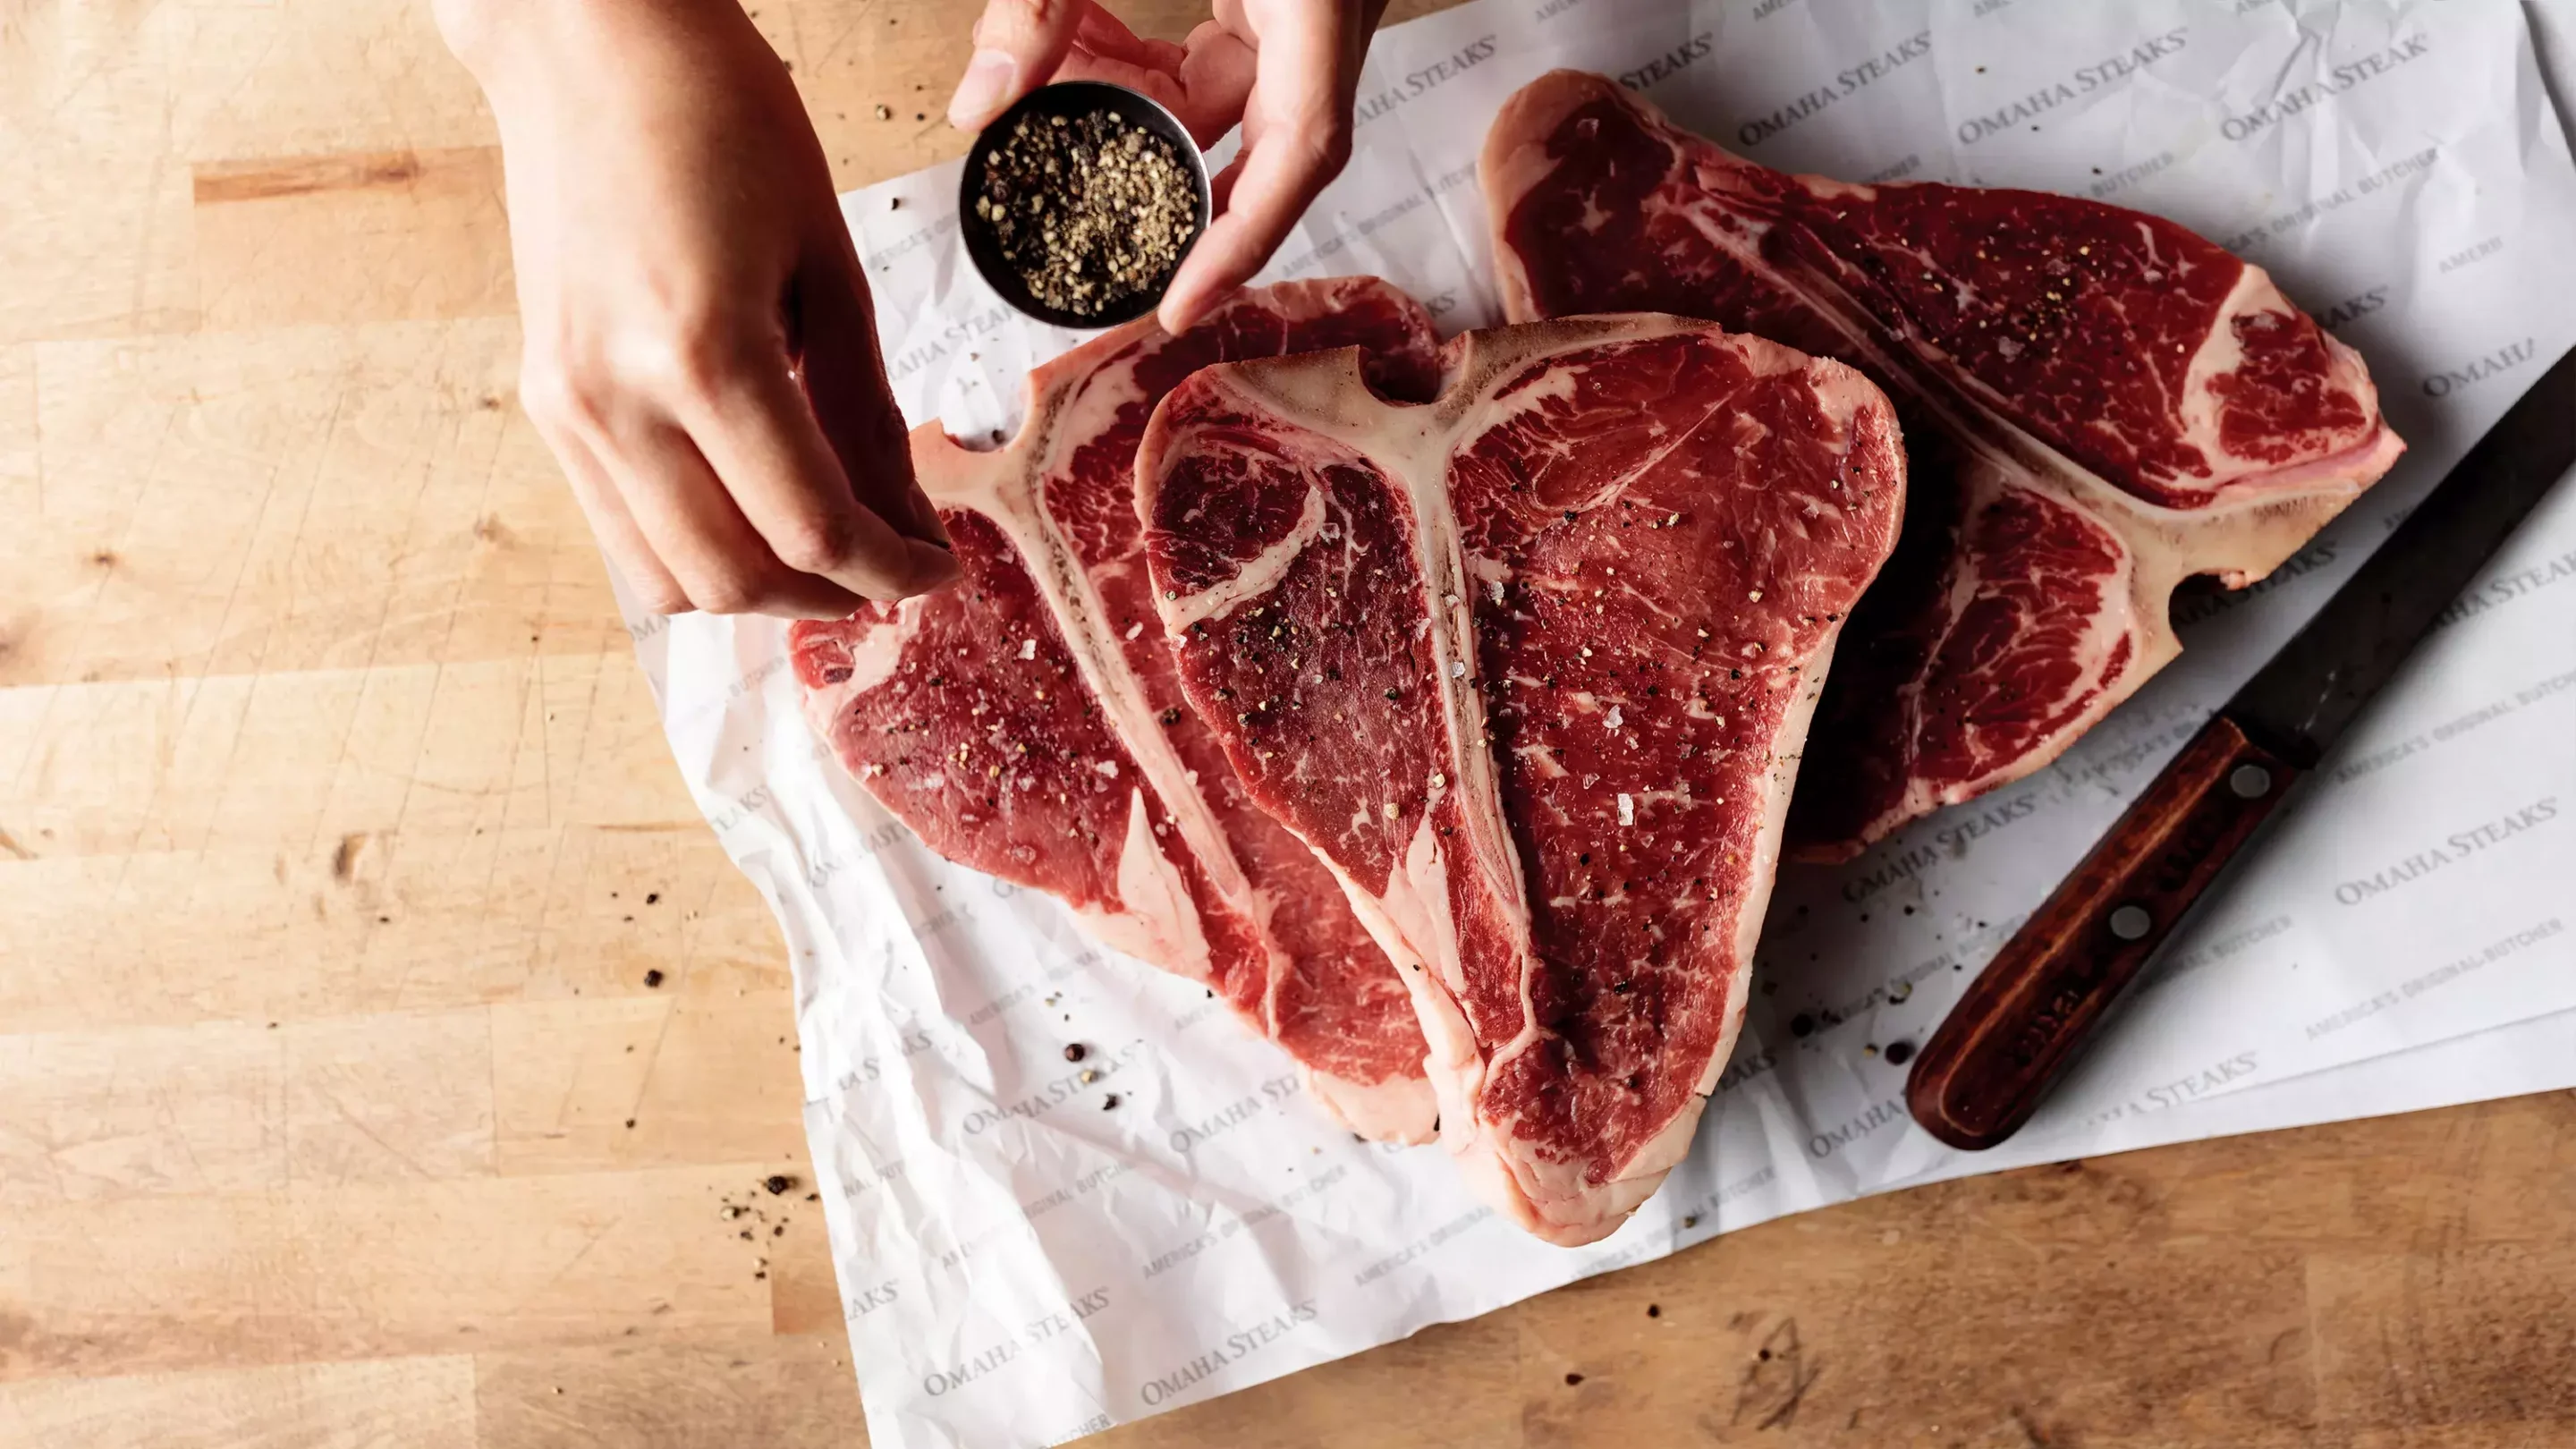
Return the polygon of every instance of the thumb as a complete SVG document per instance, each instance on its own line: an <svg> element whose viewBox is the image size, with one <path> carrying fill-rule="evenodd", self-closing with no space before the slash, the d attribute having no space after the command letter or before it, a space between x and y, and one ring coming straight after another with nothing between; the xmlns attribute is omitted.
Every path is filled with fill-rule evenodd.
<svg viewBox="0 0 2576 1449"><path fill-rule="evenodd" d="M1090 0L990 0L974 31L975 50L947 112L952 126L969 131L982 127L1029 90L1049 79L1067 55L1080 19L1093 7Z"/></svg>

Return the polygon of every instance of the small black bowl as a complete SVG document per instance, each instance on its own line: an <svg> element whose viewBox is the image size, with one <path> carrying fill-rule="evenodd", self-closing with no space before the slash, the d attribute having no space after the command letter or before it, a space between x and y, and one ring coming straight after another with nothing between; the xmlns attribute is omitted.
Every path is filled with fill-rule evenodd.
<svg viewBox="0 0 2576 1449"><path fill-rule="evenodd" d="M1106 111L1168 142L1184 163L1195 190L1195 225L1174 263L1174 274L1211 221L1211 190L1204 154L1181 122L1163 106L1139 92L1104 82L1070 81L1039 87L1011 106L979 133L967 156L961 178L959 221L968 254L985 282L1016 310L1040 322L1072 329L1100 329L1131 321L1156 309L1167 285L1135 294L1096 314L1074 314L1040 303L1004 257L990 225L975 209L991 154L1025 115L1077 117Z"/></svg>

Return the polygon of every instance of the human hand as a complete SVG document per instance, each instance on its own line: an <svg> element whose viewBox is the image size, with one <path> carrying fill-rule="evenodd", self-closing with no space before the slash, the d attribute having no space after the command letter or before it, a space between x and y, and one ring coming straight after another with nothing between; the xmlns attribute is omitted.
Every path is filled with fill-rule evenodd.
<svg viewBox="0 0 2576 1449"><path fill-rule="evenodd" d="M1172 111L1205 147L1240 122L1244 128L1242 153L1212 182L1217 216L1176 273L1159 310L1166 331L1181 332L1261 268L1323 186L1339 173L1350 153L1353 102L1366 47L1386 0L1216 0L1213 19L1195 28L1183 44L1140 39L1094 0L991 0L975 30L975 52L949 110L952 125L977 130L1029 90L1055 80L1089 79L1116 83L1148 95Z"/></svg>
<svg viewBox="0 0 2576 1449"><path fill-rule="evenodd" d="M914 477L904 425L886 383L861 266L836 202L825 157L783 65L733 0L438 0L441 28L487 92L500 127L523 332L522 403L566 471L604 551L647 608L827 618L938 586L958 576L943 530Z"/></svg>

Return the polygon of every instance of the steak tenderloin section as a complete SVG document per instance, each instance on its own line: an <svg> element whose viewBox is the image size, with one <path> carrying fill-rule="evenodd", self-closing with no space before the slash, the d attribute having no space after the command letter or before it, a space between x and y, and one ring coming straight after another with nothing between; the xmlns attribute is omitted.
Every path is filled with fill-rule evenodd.
<svg viewBox="0 0 2576 1449"><path fill-rule="evenodd" d="M791 630L791 648L810 723L857 781L942 856L1065 900L1099 938L1133 956L1205 984L1300 1063L1313 1093L1356 1131L1385 1141L1427 1141L1435 1125L1435 1098L1423 1075L1424 1044L1402 984L1315 857L1251 802L1210 730L1187 708L1149 597L1132 470L1153 406L1180 380L1209 363L1322 348L1365 347L1372 377L1397 394L1427 395L1437 362L1429 316L1403 293L1371 279L1337 279L1247 291L1178 339L1143 321L1112 331L1034 371L1024 427L999 450L969 451L932 424L911 434L916 471L954 540L965 579L938 593Z"/></svg>
<svg viewBox="0 0 2576 1449"><path fill-rule="evenodd" d="M1506 311L1514 319L1648 308L1709 319L1856 365L1897 400L1912 461L1908 529L1887 578L1860 608L1815 725L1815 751L1839 767L1801 791L1789 825L1794 854L1838 860L1937 806L1962 801L2042 767L2179 652L2166 612L2175 585L2201 573L2238 588L2265 575L2391 466L2404 445L2386 427L2362 361L2286 300L2265 273L2175 224L2129 209L2044 193L1917 183L1865 186L1770 171L1682 130L1607 78L1560 70L1531 83L1502 108L1481 160Z"/></svg>
<svg viewBox="0 0 2576 1449"><path fill-rule="evenodd" d="M1419 407L1381 401L1349 352L1213 368L1180 385L1156 412L1137 465L1157 602L1179 655L1181 681L1255 798L1324 857L1414 993L1442 1106L1442 1134L1482 1193L1542 1238L1575 1245L1610 1233L1681 1158L1736 1034L1801 742L1841 623L1895 543L1905 468L1892 408L1851 368L1679 318L1627 315L1473 332L1448 344L1439 398Z"/></svg>

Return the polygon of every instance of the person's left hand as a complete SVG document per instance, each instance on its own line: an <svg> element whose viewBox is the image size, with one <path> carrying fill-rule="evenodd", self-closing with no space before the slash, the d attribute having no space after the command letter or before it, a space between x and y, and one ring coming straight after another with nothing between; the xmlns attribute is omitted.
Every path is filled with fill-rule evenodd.
<svg viewBox="0 0 2576 1449"><path fill-rule="evenodd" d="M1172 111L1204 147L1240 122L1244 128L1242 152L1212 183L1217 216L1175 275L1159 310L1166 331L1182 331L1262 267L1318 192L1340 171L1350 155L1353 105L1362 59L1387 0L1215 0L1215 18L1197 27L1183 44L1141 39L1093 0L991 0L974 33L976 51L948 111L951 124L970 130L982 127L1029 90L1055 80L1105 80L1146 94Z"/></svg>

